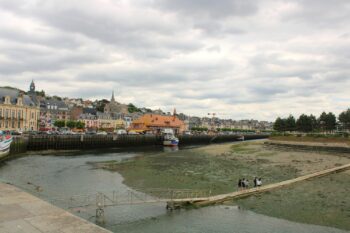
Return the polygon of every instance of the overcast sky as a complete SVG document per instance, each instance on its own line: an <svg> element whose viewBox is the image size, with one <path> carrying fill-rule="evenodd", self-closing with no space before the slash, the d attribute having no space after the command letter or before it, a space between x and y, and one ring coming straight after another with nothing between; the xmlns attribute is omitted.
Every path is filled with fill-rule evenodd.
<svg viewBox="0 0 350 233"><path fill-rule="evenodd" d="M35 80L37 88L45 90L47 94L95 99L111 97L111 91L115 89L117 101L170 111L175 107L177 111L193 115L205 116L209 112L216 112L221 118L273 120L278 116L286 116L291 113L297 115L303 112L319 115L323 110L337 113L350 107L350 0L283 0L279 1L267 0L262 1L254 0L102 0L0 0L0 86L9 85L27 90L31 79Z"/></svg>

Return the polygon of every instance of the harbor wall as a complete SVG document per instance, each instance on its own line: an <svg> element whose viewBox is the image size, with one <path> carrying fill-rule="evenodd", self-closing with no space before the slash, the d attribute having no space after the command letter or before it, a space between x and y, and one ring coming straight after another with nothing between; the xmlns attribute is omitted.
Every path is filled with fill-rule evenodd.
<svg viewBox="0 0 350 233"><path fill-rule="evenodd" d="M27 151L54 150L82 150L87 149L110 148L135 147L148 146L162 145L163 137L154 135L32 135L28 137L15 137L13 142L11 145L11 155L16 154L23 153ZM207 144L214 143L231 142L241 140L243 136L245 140L250 140L267 138L269 136L267 135L179 135L180 145L186 145Z"/></svg>

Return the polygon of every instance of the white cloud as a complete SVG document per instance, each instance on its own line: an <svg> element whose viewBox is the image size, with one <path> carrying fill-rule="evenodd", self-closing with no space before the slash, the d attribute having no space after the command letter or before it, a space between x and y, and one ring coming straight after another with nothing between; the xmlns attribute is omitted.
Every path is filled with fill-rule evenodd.
<svg viewBox="0 0 350 233"><path fill-rule="evenodd" d="M255 118L263 120L273 120L277 115L285 116L291 113L299 114L303 112L317 114L323 111L333 111L337 113L349 107L350 74L349 70L350 22L348 1L338 0L334 3L329 1L293 1L279 0L257 1L227 0L219 2L213 1L123 0L118 1L106 0L72 0L68 1L48 0L0 0L0 85L11 85L26 89L31 79L35 79L38 89L44 89L48 94L89 98L109 98L112 89L117 90L119 101L154 108L160 107L169 112L174 108L190 115L205 115L209 112L221 113L224 118Z"/></svg>

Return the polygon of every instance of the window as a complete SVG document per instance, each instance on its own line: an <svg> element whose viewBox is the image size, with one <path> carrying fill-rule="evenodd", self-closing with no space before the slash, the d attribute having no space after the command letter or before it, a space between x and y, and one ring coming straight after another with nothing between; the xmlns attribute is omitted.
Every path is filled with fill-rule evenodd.
<svg viewBox="0 0 350 233"><path fill-rule="evenodd" d="M21 128L20 120L21 116L21 110L18 110L17 115L18 116L17 119L18 128Z"/></svg>

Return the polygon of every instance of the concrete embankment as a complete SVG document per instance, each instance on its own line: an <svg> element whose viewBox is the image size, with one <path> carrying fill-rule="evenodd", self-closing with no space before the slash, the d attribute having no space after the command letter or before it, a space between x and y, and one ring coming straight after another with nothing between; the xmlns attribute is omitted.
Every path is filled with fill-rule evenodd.
<svg viewBox="0 0 350 233"><path fill-rule="evenodd" d="M17 233L21 232L40 233L54 232L71 233L109 233L109 231L71 214L23 191L11 185L5 184L0 182L0 232L9 233Z"/></svg>
<svg viewBox="0 0 350 233"><path fill-rule="evenodd" d="M33 135L28 137L19 137L15 139L11 146L11 154L16 154L28 151L49 150L79 150L86 149L109 148L134 147L141 146L149 146L162 145L163 137L152 135ZM230 142L240 140L241 137L244 136L245 140L250 140L267 138L268 135L181 135L179 137L180 145L185 145L206 144L213 143Z"/></svg>
<svg viewBox="0 0 350 233"><path fill-rule="evenodd" d="M270 140L265 142L265 144L274 147L281 149L288 149L295 150L304 151L323 152L321 151L327 152L342 153L346 153L350 154L350 146L340 143L325 143L305 142L294 142L286 141Z"/></svg>

